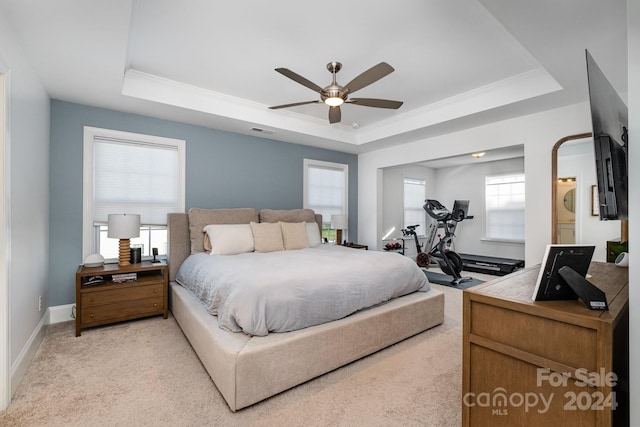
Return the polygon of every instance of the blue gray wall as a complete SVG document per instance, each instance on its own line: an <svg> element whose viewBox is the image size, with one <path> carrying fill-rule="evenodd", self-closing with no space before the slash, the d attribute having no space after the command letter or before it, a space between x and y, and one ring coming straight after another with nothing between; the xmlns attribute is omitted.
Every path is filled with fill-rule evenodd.
<svg viewBox="0 0 640 427"><path fill-rule="evenodd" d="M349 164L349 230L355 241L357 237L357 171L358 164L356 155L225 132L202 127L59 101L51 100L50 201L50 306L75 303L75 271L82 262L82 188L83 126L90 126L186 140L186 207L219 208L246 207L280 209L301 208L303 201L303 158Z"/></svg>

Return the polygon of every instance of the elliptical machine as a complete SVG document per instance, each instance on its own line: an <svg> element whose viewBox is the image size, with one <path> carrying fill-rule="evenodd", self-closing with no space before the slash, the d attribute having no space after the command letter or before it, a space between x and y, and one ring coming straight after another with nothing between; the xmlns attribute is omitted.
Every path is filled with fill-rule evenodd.
<svg viewBox="0 0 640 427"><path fill-rule="evenodd" d="M417 253L416 259L418 266L428 268L434 261L445 274L453 277L452 284L457 285L460 283L471 280L471 277L462 277L460 273L463 267L463 262L459 255L453 250L453 241L457 224L466 218L472 218L467 216L468 201L455 201L453 210L449 211L441 204L437 200L427 199L423 208L432 220L429 226L429 233L427 237L427 246L431 249L426 253L421 250L423 246L419 241L417 234L415 230L419 225L415 225L409 226L402 230L404 236L413 236L416 245ZM436 233L439 227L444 228L444 237ZM436 234L439 239L434 245Z"/></svg>

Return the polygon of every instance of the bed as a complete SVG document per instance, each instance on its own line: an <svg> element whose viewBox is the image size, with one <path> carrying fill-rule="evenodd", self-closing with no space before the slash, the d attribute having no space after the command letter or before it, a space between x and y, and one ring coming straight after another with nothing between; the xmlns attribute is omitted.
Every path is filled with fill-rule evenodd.
<svg viewBox="0 0 640 427"><path fill-rule="evenodd" d="M222 328L218 318L192 291L175 281L182 273L180 267L210 249L204 226L218 224L242 224L313 223L321 229L322 217L307 209L282 210L228 209L192 209L187 213L176 213L168 215L169 246L168 250L170 310L231 410L235 411L251 405L442 323L444 319L444 295L435 289L415 291L355 312L345 317L286 332L264 332L244 333L245 327L234 325L235 319ZM344 247L345 251L361 251Z"/></svg>

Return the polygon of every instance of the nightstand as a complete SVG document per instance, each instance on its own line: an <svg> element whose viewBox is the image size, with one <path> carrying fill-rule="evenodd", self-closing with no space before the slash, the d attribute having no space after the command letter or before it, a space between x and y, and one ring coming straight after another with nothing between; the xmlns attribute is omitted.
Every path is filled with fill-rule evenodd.
<svg viewBox="0 0 640 427"><path fill-rule="evenodd" d="M141 263L120 267L117 263L96 267L79 266L76 273L76 336L80 336L82 329L95 326L162 314L166 320L168 316L168 268L166 264L156 265L147 260ZM114 283L114 275L121 275L135 273L135 281L119 283Z"/></svg>

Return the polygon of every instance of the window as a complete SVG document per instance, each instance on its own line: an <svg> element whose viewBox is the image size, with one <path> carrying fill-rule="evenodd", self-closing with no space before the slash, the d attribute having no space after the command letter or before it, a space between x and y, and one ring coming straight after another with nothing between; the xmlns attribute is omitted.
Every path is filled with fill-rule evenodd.
<svg viewBox="0 0 640 427"><path fill-rule="evenodd" d="M512 174L510 175L496 176L486 177L485 184L486 212L486 238L491 239L519 241L524 241L525 191L525 174Z"/></svg>
<svg viewBox="0 0 640 427"><path fill-rule="evenodd" d="M133 213L141 215L141 226L140 237L131 239L131 247L141 247L143 256L151 256L151 248L156 247L160 254L166 254L167 244L166 217L169 212L184 212L185 141L159 137L88 127L84 128L84 151L83 166L84 182L83 257L91 253L101 253L106 259L118 257L118 240L107 238L107 221L109 213Z"/></svg>
<svg viewBox="0 0 640 427"><path fill-rule="evenodd" d="M403 178L404 210L404 227L418 224L419 226L416 231L417 231L418 235L425 235L426 231L426 213L423 207L425 201L426 189L424 180L411 178Z"/></svg>
<svg viewBox="0 0 640 427"><path fill-rule="evenodd" d="M303 207L311 209L323 216L323 230L322 237L330 241L335 241L335 230L331 230L331 215L338 214L344 214L348 215L348 165L314 160L308 159L304 159L303 165L304 169ZM343 238L346 239L346 231L343 229Z"/></svg>

